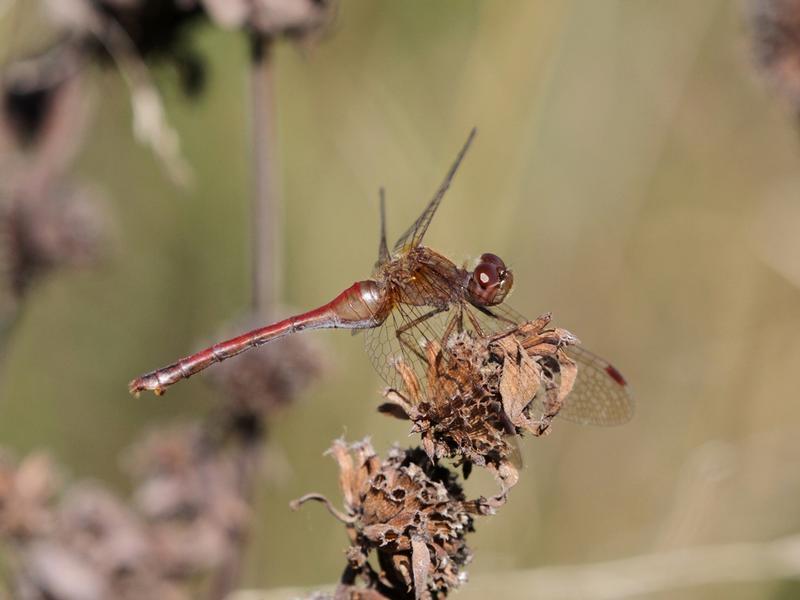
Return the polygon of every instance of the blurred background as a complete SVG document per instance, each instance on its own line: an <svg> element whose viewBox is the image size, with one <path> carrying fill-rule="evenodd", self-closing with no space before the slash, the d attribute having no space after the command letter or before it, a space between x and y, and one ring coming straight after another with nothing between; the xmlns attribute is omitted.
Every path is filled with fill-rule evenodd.
<svg viewBox="0 0 800 600"><path fill-rule="evenodd" d="M525 468L508 504L495 518L477 522L471 578L458 597L481 598L510 572L739 542L759 543L794 535L800 525L800 405L792 372L800 363L800 142L790 104L756 71L748 6L723 0L522 2L345 0L313 44L278 41L273 51L276 127L274 157L281 208L281 304L301 309L316 307L371 271L378 252L378 188L385 185L390 239L399 236L429 199L472 126L479 134L425 240L458 263L490 250L504 258L516 275L511 305L531 317L546 312L625 373L635 392L638 414L623 428L592 428L557 421L549 437L521 441ZM69 479L96 479L123 496L132 490L122 466L127 448L151 428L212 414L221 396L200 377L177 385L164 397L127 395L127 380L212 342L247 313L250 300L250 116L248 106L248 41L246 35L198 20L184 39L207 63L203 92L187 99L174 65L153 62L150 72L192 177L183 185L133 133L129 88L117 69L88 68L88 122L69 174L95 191L106 228L106 253L89 268L60 270L32 286L5 346L0 385L0 443L17 457L45 449ZM291 513L288 501L312 490L339 500L336 465L323 454L334 438L371 438L378 452L408 440L408 425L376 413L382 384L371 368L360 337L337 331L305 333L321 350L327 370L272 422L255 497L256 512L241 587L256 589L325 586L339 579L347 541L340 524L317 506ZM0 56L8 63L45 48L54 35L41 6L19 1L1 3ZM642 595L649 598L795 598L800 589L789 577L714 583ZM492 480L479 472L467 482L468 494L491 493ZM535 598L535 590L516 585L501 597Z"/></svg>

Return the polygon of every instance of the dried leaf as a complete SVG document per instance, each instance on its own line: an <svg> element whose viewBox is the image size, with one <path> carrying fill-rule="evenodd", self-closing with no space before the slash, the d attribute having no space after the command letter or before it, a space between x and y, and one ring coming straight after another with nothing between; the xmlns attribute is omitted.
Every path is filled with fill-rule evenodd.
<svg viewBox="0 0 800 600"><path fill-rule="evenodd" d="M402 380L407 396L413 404L417 404L422 401L422 396L421 385L412 368L402 359L398 359L395 363L395 368L398 372Z"/></svg>
<svg viewBox="0 0 800 600"><path fill-rule="evenodd" d="M507 339L503 346L504 350L510 350L507 354L503 366L499 389L502 398L503 408L511 423L517 427L530 428L530 420L525 416L524 412L535 396L540 386L540 367L521 346L515 339Z"/></svg>
<svg viewBox="0 0 800 600"><path fill-rule="evenodd" d="M337 462L340 470L339 477L340 486L345 498L345 503L349 506L355 505L356 500L355 483L355 469L352 458L345 443L341 438L334 441L328 452L332 455Z"/></svg>
<svg viewBox="0 0 800 600"><path fill-rule="evenodd" d="M411 537L412 553L412 565L415 594L415 599L419 600L427 589L428 576L432 566L431 561L430 551L425 541L418 534Z"/></svg>
<svg viewBox="0 0 800 600"><path fill-rule="evenodd" d="M525 337L538 334L540 332L550 323L552 317L550 312L542 314L534 320L523 323L518 326L517 331L522 337Z"/></svg>
<svg viewBox="0 0 800 600"><path fill-rule="evenodd" d="M176 184L187 187L192 181L192 172L181 151L179 135L169 122L166 116L166 112L160 94L147 78L140 77L131 90L131 103L133 115L133 130L137 141L150 148Z"/></svg>
<svg viewBox="0 0 800 600"><path fill-rule="evenodd" d="M558 355L560 374L560 383L558 395L558 409L560 409L567 397L574 387L578 372L577 364L564 353L561 350Z"/></svg>
<svg viewBox="0 0 800 600"><path fill-rule="evenodd" d="M384 391L384 397L388 401L378 406L378 411L402 420L409 420L415 412L412 404L407 400L405 396L396 390L389 388Z"/></svg>
<svg viewBox="0 0 800 600"><path fill-rule="evenodd" d="M391 402L386 402L378 406L378 412L391 416L401 420L409 420L410 417L403 406L397 403Z"/></svg>

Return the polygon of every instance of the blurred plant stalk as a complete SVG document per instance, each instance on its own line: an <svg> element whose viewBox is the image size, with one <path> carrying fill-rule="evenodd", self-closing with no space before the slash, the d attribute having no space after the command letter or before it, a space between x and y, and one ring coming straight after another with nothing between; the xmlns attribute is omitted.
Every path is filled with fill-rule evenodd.
<svg viewBox="0 0 800 600"><path fill-rule="evenodd" d="M281 284L280 267L280 201L276 193L275 176L277 169L275 165L276 151L274 144L275 122L273 47L273 37L254 31L251 35L251 56L249 68L249 99L250 103L252 188L251 195L251 309L253 318L266 320L273 312L280 293ZM242 440L237 459L240 497L252 507L264 446L264 437L260 435ZM223 600L239 586L249 537L245 530L239 537L230 554L213 578L209 596L211 600Z"/></svg>
<svg viewBox="0 0 800 600"><path fill-rule="evenodd" d="M282 279L280 270L281 260L281 204L276 192L275 108L274 91L273 41L270 37L254 32L251 39L251 59L249 75L252 138L252 282L252 308L254 313L266 317L279 299Z"/></svg>

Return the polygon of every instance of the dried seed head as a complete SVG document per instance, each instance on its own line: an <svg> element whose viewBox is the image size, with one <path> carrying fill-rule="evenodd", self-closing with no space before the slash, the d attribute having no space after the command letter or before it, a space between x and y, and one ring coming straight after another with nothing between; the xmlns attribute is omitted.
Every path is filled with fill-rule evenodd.
<svg viewBox="0 0 800 600"><path fill-rule="evenodd" d="M800 111L800 0L749 0L748 8L755 58L758 64L777 88L790 99L796 110Z"/></svg>
<svg viewBox="0 0 800 600"><path fill-rule="evenodd" d="M19 540L27 540L47 533L52 529L53 519L50 503L57 487L57 477L51 461L44 454L31 454L17 465L5 457L0 460L0 535Z"/></svg>
<svg viewBox="0 0 800 600"><path fill-rule="evenodd" d="M420 433L423 447L431 459L453 458L489 468L501 482L505 491L516 483L517 471L513 464L516 449L511 437L527 431L539 436L548 430L574 380L574 363L563 353L563 347L577 340L568 332L560 329L544 329L550 320L548 314L532 322L525 323L501 338L481 337L469 331L454 334L443 349L438 343L429 343L426 349L428 366L426 382L420 382L412 369L401 360L395 365L403 382L403 390L389 389L385 394L387 402L380 407L381 412L409 419L414 423L413 431Z"/></svg>
<svg viewBox="0 0 800 600"><path fill-rule="evenodd" d="M406 590L413 590L416 598L441 598L464 581L463 569L472 557L465 540L466 533L473 531L473 515L482 513L481 502L467 502L454 474L447 469L432 462L420 448L404 450L394 447L383 462L375 453L367 441L348 446L339 439L330 449L340 468L340 483L345 501L345 513L338 512L321 496L309 495L294 502L294 508L311 499L325 502L331 512L346 524L351 542L347 555L349 564L347 573L359 576L372 588L391 597L404 597ZM374 550L383 573L379 576L374 572L368 560ZM355 581L343 581L349 585Z"/></svg>
<svg viewBox="0 0 800 600"><path fill-rule="evenodd" d="M74 486L68 491L59 507L58 515L60 536L72 550L80 554L106 574L123 571L131 572L148 565L148 542L142 523L120 500L107 491L96 485L85 484Z"/></svg>
<svg viewBox="0 0 800 600"><path fill-rule="evenodd" d="M290 336L223 362L208 374L212 382L226 397L224 421L229 424L235 432L247 438L261 434L267 420L277 411L295 401L299 394L322 374L325 367L322 352L311 338L300 336ZM250 318L231 329L239 332L263 325L263 319Z"/></svg>
<svg viewBox="0 0 800 600"><path fill-rule="evenodd" d="M248 504L238 493L238 473L233 458L212 445L198 426L159 431L152 434L135 450L131 463L139 480L134 496L135 503L150 525L156 554L162 570L173 576L184 576L217 566L224 560L236 539L241 536L250 519Z"/></svg>
<svg viewBox="0 0 800 600"><path fill-rule="evenodd" d="M166 600L184 600L189 597L181 593L175 583L166 579L152 547L152 539L144 523L118 499L108 492L95 485L79 485L70 489L55 512L55 525L47 534L25 542L21 555L22 567L15 572L16 597L33 599L64 598L137 600L143 598L162 598Z"/></svg>
<svg viewBox="0 0 800 600"><path fill-rule="evenodd" d="M79 146L86 121L87 100L82 79L79 75L79 59L71 45L57 45L40 55L20 60L5 68L0 84L0 154L5 160L16 154L27 153L28 162L34 162L39 169L57 173L61 172L74 156Z"/></svg>
<svg viewBox="0 0 800 600"><path fill-rule="evenodd" d="M66 186L48 190L41 196L19 195L4 205L0 206L0 285L17 300L21 298L36 278L47 272L60 267L82 267L97 263L103 249L107 230L107 220L94 194L88 190Z"/></svg>
<svg viewBox="0 0 800 600"><path fill-rule="evenodd" d="M129 508L109 492L95 485L83 484L71 488L58 509L59 530L57 536L60 547L68 552L73 561L77 560L91 569L95 576L99 576L103 582L106 597L125 599L154 598L185 598L174 585L164 577L164 564L159 563L159 558L153 548L153 538L145 523ZM72 574L68 572L58 579L65 580ZM63 597L60 593L54 597Z"/></svg>

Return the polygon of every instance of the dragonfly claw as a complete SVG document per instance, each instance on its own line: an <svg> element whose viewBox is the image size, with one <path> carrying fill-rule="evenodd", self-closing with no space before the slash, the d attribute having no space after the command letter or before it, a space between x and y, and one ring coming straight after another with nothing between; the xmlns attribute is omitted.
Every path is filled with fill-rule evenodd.
<svg viewBox="0 0 800 600"><path fill-rule="evenodd" d="M155 395L160 396L164 394L166 390L161 386L157 379L151 373L137 378L131 381L128 386L129 393L130 393L137 398L140 396L140 392L149 390L153 392Z"/></svg>

